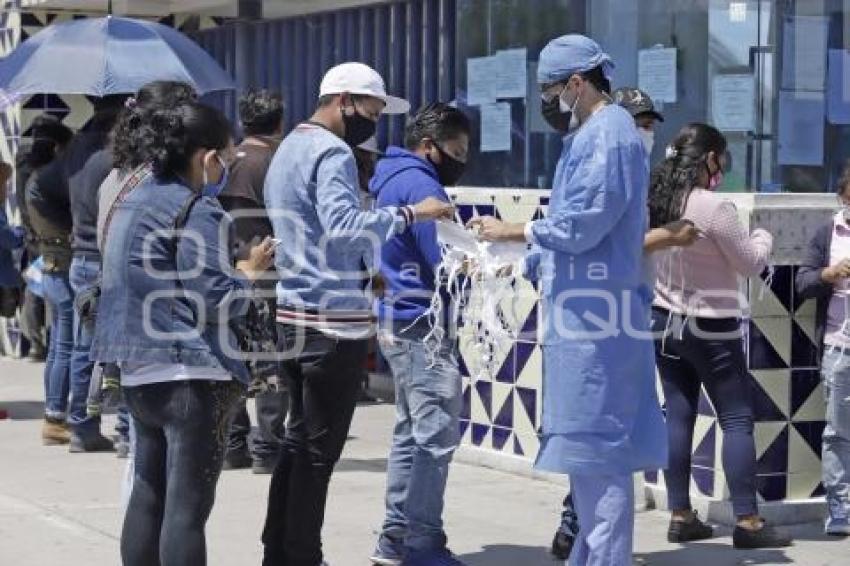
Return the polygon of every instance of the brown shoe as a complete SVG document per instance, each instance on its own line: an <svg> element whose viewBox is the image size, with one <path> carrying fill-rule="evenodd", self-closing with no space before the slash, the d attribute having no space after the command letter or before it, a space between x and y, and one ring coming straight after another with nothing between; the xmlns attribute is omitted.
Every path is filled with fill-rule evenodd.
<svg viewBox="0 0 850 566"><path fill-rule="evenodd" d="M43 445L59 445L68 444L70 441L70 432L66 423L49 418L45 418L42 430Z"/></svg>

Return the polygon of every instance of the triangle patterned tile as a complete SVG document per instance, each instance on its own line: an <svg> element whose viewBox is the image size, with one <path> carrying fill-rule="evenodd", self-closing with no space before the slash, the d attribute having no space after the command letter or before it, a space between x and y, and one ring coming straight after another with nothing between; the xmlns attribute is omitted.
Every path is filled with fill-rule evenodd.
<svg viewBox="0 0 850 566"><path fill-rule="evenodd" d="M769 345L773 351L783 362L784 366L768 366L750 364L752 369L774 369L778 367L789 367L791 359L791 339L792 333L790 316L784 317L772 317L753 319L750 327L751 339L751 360L753 355L753 347ZM768 343L763 345L762 339ZM761 335L762 341L757 338ZM752 338L756 339L754 343Z"/></svg>
<svg viewBox="0 0 850 566"><path fill-rule="evenodd" d="M543 358L541 346L536 345L518 344L518 357L517 364L518 372L516 384L523 387L537 389L542 389L542 374ZM521 359L527 355L524 363Z"/></svg>
<svg viewBox="0 0 850 566"><path fill-rule="evenodd" d="M819 475L821 471L821 460L819 454L813 450L809 440L803 437L796 425L792 425L789 429L790 437L789 435L788 473L802 473L817 472ZM808 432L807 427L802 430Z"/></svg>
<svg viewBox="0 0 850 566"><path fill-rule="evenodd" d="M508 445L508 442L512 435L511 430L508 428L493 426L491 430L492 448L497 451L503 451L507 444L511 449L513 445Z"/></svg>
<svg viewBox="0 0 850 566"><path fill-rule="evenodd" d="M713 468L715 464L716 421L706 417L698 416L694 434L694 439L692 451L692 464L698 466Z"/></svg>
<svg viewBox="0 0 850 566"><path fill-rule="evenodd" d="M749 288L749 300L752 317L781 316L787 316L789 313L788 309L777 296L772 288L767 286L765 281L760 278L751 278Z"/></svg>
<svg viewBox="0 0 850 566"><path fill-rule="evenodd" d="M791 356L791 365L795 368L815 368L819 366L819 350L817 342L806 332L796 320L791 320L792 339Z"/></svg>
<svg viewBox="0 0 850 566"><path fill-rule="evenodd" d="M771 430L767 437L758 438L759 432L764 431L764 427L759 427L765 423L758 423L756 428L757 444L757 474L762 474L787 473L789 452L789 432L787 423L779 423L783 425L778 434L766 445L760 444L774 432Z"/></svg>
<svg viewBox="0 0 850 566"><path fill-rule="evenodd" d="M788 422L754 422L754 436L757 458L761 458L764 453L788 427ZM787 443L787 435L786 437L786 445Z"/></svg>
<svg viewBox="0 0 850 566"><path fill-rule="evenodd" d="M751 374L760 387L761 390L768 395L775 405L781 412L784 418L790 418L791 386L791 370L753 370Z"/></svg>
<svg viewBox="0 0 850 566"><path fill-rule="evenodd" d="M792 416L794 421L819 421L824 419L825 411L825 400L820 371L812 368L811 370L792 370Z"/></svg>
<svg viewBox="0 0 850 566"><path fill-rule="evenodd" d="M492 411L492 383L487 381L480 380L474 383L471 395L471 418L474 422L483 423L490 423Z"/></svg>
<svg viewBox="0 0 850 566"><path fill-rule="evenodd" d="M540 389L530 389L517 386L515 390L516 400L515 406L518 410L521 407L527 418L528 422L532 424L532 429L535 433L538 427L540 414L539 397L540 393Z"/></svg>
<svg viewBox="0 0 850 566"><path fill-rule="evenodd" d="M794 421L821 421L825 418L826 406L823 385L819 383L799 409L794 415Z"/></svg>
<svg viewBox="0 0 850 566"><path fill-rule="evenodd" d="M495 382L492 385L492 404L493 424L497 426L509 428L513 427L513 414L514 392L513 385Z"/></svg>

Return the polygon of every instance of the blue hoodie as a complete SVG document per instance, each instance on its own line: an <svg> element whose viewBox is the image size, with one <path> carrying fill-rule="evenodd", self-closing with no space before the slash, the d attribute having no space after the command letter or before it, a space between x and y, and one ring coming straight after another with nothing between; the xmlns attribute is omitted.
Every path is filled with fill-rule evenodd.
<svg viewBox="0 0 850 566"><path fill-rule="evenodd" d="M409 230L392 238L382 246L381 259L381 271L386 283L385 297L377 302L378 318L405 321L412 321L427 311L434 291L435 270L443 258L437 239L435 221L415 223ZM378 161L375 174L370 183L370 191L375 198L377 207L413 205L428 197L433 197L449 202L448 196L439 181L436 169L430 162L403 148L390 146L382 159Z"/></svg>

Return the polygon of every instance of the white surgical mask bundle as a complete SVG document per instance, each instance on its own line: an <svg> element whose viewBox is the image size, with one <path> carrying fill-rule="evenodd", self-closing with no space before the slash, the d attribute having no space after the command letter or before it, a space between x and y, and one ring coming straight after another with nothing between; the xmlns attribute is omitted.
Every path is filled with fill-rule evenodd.
<svg viewBox="0 0 850 566"><path fill-rule="evenodd" d="M516 281L520 274L522 262L527 252L527 245L520 243L488 243L478 241L474 233L455 222L437 221L437 236L444 256L436 271L435 289L444 289L445 293L435 292L428 312L421 317L429 319L431 330L424 341L432 361L436 359L440 344L446 332L443 321L447 319L449 323L473 329L471 347L480 360L479 371L492 377L499 368L493 365L501 358L499 350L517 338L522 322L511 312L505 312L517 296ZM449 295L451 311L445 316L444 294Z"/></svg>

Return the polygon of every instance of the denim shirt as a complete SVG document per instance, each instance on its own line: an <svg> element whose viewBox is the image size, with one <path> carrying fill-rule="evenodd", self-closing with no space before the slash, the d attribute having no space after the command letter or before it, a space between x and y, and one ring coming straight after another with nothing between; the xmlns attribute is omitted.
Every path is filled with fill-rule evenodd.
<svg viewBox="0 0 850 566"><path fill-rule="evenodd" d="M275 153L266 178L264 190L265 204L277 239L282 241L276 252L276 265L280 279L277 288L278 305L322 311L371 311L371 304L365 293L363 266L371 269L376 258L380 257L380 246L407 227L394 206L369 212L361 209L356 164L352 151L339 137L318 125L300 124L285 138Z"/></svg>
<svg viewBox="0 0 850 566"><path fill-rule="evenodd" d="M200 198L193 206L175 248L174 227L176 216L193 193L184 185L151 177L133 190L125 201L117 206L112 218L103 252L103 275L91 359L102 362L145 364L160 363L223 368L244 383L249 379L245 363L233 357L239 352L237 341L228 323L231 319L244 315L248 307L249 282L237 274L233 266L232 246L233 230L231 219L213 198Z"/></svg>

